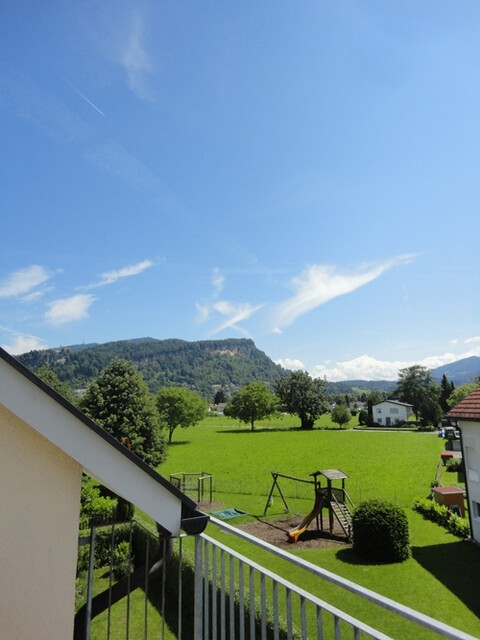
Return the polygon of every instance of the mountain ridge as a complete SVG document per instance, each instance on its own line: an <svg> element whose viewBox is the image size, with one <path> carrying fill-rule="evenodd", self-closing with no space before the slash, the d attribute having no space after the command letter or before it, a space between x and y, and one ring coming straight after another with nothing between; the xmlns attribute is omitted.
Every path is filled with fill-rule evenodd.
<svg viewBox="0 0 480 640"><path fill-rule="evenodd" d="M163 386L188 386L206 397L213 397L215 390L222 389L227 395L254 380L261 380L271 385L280 377L288 375L289 371L276 364L262 351L257 348L252 339L234 338L220 340L188 341L176 338L160 339L146 337L102 343L79 344L29 352L16 357L24 364L33 370L47 363L62 381L67 382L77 389L87 386L115 356L134 362L153 393ZM471 356L430 370L437 384L444 374L456 386L469 382L476 376L480 375L480 356ZM327 380L328 393L340 393L367 392L375 390L386 392L396 389L396 381L384 380L369 381L358 379L332 382Z"/></svg>

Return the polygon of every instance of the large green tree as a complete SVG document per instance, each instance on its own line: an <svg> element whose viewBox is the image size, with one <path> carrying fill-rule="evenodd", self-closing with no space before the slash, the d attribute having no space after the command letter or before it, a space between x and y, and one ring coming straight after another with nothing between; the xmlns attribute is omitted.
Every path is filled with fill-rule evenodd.
<svg viewBox="0 0 480 640"><path fill-rule="evenodd" d="M152 466L158 466L166 457L166 441L160 426L154 399L142 377L131 363L121 359L114 359L101 373L98 379L89 385L80 405L85 414L91 418L117 439L127 445L137 455Z"/></svg>
<svg viewBox="0 0 480 640"><path fill-rule="evenodd" d="M328 410L328 405L326 401L326 382L320 378L313 379L306 371L296 371L291 373L288 377L280 379L275 386L275 390L280 399L283 406L288 412L296 415L301 419L301 429L313 429L315 421L319 416Z"/></svg>
<svg viewBox="0 0 480 640"><path fill-rule="evenodd" d="M224 410L225 415L236 418L245 423L251 425L251 430L254 430L255 421L271 417L279 410L279 399L268 387L264 382L256 381L240 389L227 404Z"/></svg>
<svg viewBox="0 0 480 640"><path fill-rule="evenodd" d="M398 378L396 392L397 397L402 401L413 405L413 409L417 420L421 417L421 422L424 427L430 424L436 424L441 417L442 411L439 402L441 391L440 386L435 383L430 370L423 366L419 365L414 365L409 367L401 369Z"/></svg>
<svg viewBox="0 0 480 640"><path fill-rule="evenodd" d="M186 388L178 387L165 387L160 390L156 396L156 403L159 415L161 425L168 430L168 442L171 443L173 434L177 427L185 428L196 425L206 414L206 402L196 393Z"/></svg>

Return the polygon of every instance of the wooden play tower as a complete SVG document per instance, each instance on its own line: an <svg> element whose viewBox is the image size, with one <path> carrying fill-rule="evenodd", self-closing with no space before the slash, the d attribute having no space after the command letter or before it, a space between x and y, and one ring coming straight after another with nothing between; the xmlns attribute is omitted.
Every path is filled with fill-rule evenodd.
<svg viewBox="0 0 480 640"><path fill-rule="evenodd" d="M265 507L264 516L272 502L273 492L277 489L285 507L286 512L291 512L279 483L279 479L282 478L314 485L315 500L312 510L305 516L300 524L288 533L289 542L297 542L299 536L305 531L312 520L316 517L317 529L324 532L323 517L323 510L328 508L328 532L332 537L335 519L339 523L348 540L352 540L352 513L353 505L345 489L345 480L349 477L339 469L326 469L315 471L309 475L314 479L304 479L282 474L278 472L272 472L273 482ZM327 482L323 487L322 481Z"/></svg>

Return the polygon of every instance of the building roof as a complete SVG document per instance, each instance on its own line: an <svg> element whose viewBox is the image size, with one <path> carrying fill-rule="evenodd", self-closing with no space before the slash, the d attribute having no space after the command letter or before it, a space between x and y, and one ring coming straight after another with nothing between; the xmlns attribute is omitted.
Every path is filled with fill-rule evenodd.
<svg viewBox="0 0 480 640"><path fill-rule="evenodd" d="M480 385L461 401L456 406L446 413L446 417L453 419L471 421L480 421Z"/></svg>
<svg viewBox="0 0 480 640"><path fill-rule="evenodd" d="M399 401L395 400L387 399L380 402L375 403L371 406L376 406L380 404L387 403L404 406L407 407L413 407L413 405L412 404Z"/></svg>
<svg viewBox="0 0 480 640"><path fill-rule="evenodd" d="M63 451L82 466L86 473L96 478L115 492L139 507L172 535L178 535L180 527L188 533L198 533L204 529L208 521L208 516L198 511L196 503L175 487L162 476L74 406L4 350L0 348L0 404Z"/></svg>

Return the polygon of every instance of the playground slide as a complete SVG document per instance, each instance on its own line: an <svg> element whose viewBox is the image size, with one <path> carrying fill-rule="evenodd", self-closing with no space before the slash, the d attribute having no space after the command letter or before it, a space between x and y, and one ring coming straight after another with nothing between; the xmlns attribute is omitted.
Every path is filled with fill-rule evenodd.
<svg viewBox="0 0 480 640"><path fill-rule="evenodd" d="M305 531L310 523L317 515L320 511L324 497L322 494L318 493L313 507L311 511L302 521L297 527L288 532L288 541L291 543L295 543L298 541L298 537Z"/></svg>

